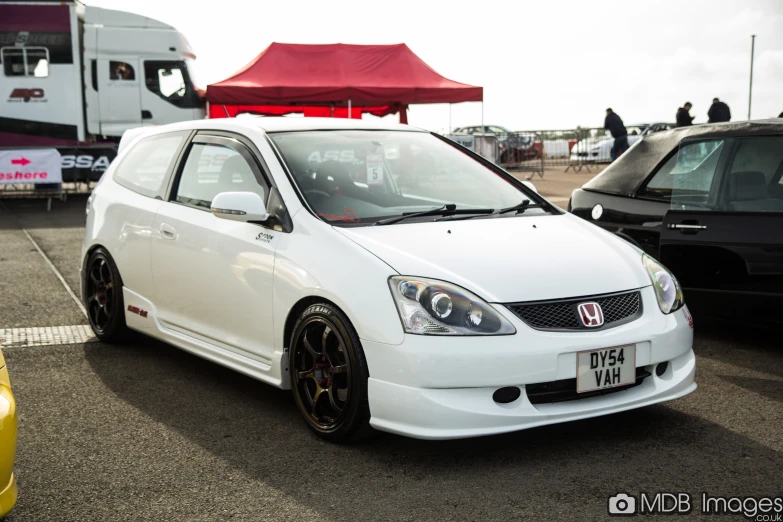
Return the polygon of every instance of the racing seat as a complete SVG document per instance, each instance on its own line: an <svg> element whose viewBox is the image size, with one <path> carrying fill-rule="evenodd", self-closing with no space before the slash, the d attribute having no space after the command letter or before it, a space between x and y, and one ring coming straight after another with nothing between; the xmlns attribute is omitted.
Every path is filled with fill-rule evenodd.
<svg viewBox="0 0 783 522"><path fill-rule="evenodd" d="M728 208L733 211L744 212L783 212L783 200L769 197L766 178L762 172L756 171L732 172L728 178L727 194Z"/></svg>

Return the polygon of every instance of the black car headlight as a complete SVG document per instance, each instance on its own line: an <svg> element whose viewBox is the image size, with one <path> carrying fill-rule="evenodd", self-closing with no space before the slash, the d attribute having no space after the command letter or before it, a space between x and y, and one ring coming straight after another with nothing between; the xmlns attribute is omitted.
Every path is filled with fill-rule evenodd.
<svg viewBox="0 0 783 522"><path fill-rule="evenodd" d="M507 335L516 333L514 326L485 301L467 290L446 282L423 278L400 276L389 277L389 285L405 331L412 334L429 335Z"/></svg>
<svg viewBox="0 0 783 522"><path fill-rule="evenodd" d="M668 314L678 310L684 305L684 296L681 288L676 278L669 271L653 258L645 254L642 258L643 263L650 278L655 291L659 307L664 314Z"/></svg>

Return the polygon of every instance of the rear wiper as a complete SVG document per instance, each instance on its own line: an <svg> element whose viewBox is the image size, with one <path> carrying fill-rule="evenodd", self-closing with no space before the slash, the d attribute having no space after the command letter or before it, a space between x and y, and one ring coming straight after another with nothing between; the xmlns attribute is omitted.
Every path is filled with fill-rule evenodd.
<svg viewBox="0 0 783 522"><path fill-rule="evenodd" d="M445 215L453 213L456 211L456 204L447 204L442 207L425 211L412 213L403 213L402 215L381 220L374 223L374 225L382 225L393 224L409 218L421 217L433 215Z"/></svg>

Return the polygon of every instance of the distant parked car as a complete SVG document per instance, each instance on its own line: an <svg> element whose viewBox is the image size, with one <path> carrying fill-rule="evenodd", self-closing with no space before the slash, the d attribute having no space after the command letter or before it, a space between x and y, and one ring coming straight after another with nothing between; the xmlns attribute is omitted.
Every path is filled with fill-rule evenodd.
<svg viewBox="0 0 783 522"><path fill-rule="evenodd" d="M499 162L502 164L508 164L519 163L523 161L533 160L541 158L541 148L535 146L536 136L531 133L521 133L515 132L503 127L494 125L488 125L484 126L473 126L456 128L451 134L466 134L470 135L481 134L492 134L496 136L498 140L499 152Z"/></svg>
<svg viewBox="0 0 783 522"><path fill-rule="evenodd" d="M597 137L593 137L581 140L574 145L571 150L571 161L576 162L581 161L595 163L607 163L611 162L611 150L614 144L614 139L609 134L608 129L604 135ZM654 133L672 129L676 125L671 123L654 123L652 124L642 124L627 126L628 136L628 142L630 146L644 136Z"/></svg>
<svg viewBox="0 0 783 522"><path fill-rule="evenodd" d="M673 272L685 289L689 304L695 314L743 322L783 324L780 312L783 301L783 121L772 120L702 125L682 128L649 136L634 145L608 168L572 194L569 211L625 239L659 260Z"/></svg>

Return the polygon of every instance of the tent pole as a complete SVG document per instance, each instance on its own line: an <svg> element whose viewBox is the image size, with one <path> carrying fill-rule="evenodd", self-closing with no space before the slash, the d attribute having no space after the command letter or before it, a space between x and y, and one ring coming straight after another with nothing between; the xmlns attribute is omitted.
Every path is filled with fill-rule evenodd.
<svg viewBox="0 0 783 522"><path fill-rule="evenodd" d="M351 113L351 108L352 104L351 99L348 99L348 119L350 119L352 118Z"/></svg>
<svg viewBox="0 0 783 522"><path fill-rule="evenodd" d="M481 102L481 118L482 134L484 131L484 114L483 99Z"/></svg>
<svg viewBox="0 0 783 522"><path fill-rule="evenodd" d="M452 105L454 104L449 103L449 126L447 130L447 134L451 134L452 132Z"/></svg>
<svg viewBox="0 0 783 522"><path fill-rule="evenodd" d="M210 110L210 104L208 100L206 103L206 118L209 118Z"/></svg>
<svg viewBox="0 0 783 522"><path fill-rule="evenodd" d="M222 107L226 116L226 118L230 118L230 116L225 105L223 103Z"/></svg>

